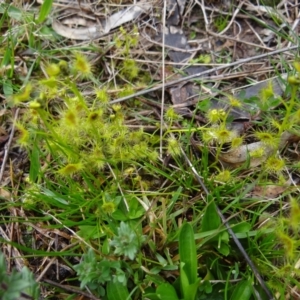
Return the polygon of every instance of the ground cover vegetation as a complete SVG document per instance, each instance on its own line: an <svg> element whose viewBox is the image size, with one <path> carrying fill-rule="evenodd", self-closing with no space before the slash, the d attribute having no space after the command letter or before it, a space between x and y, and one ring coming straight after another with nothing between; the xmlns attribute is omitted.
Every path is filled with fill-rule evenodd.
<svg viewBox="0 0 300 300"><path fill-rule="evenodd" d="M299 187L300 63L296 52L283 53L232 69L229 64L237 57L241 60L250 53L259 54L298 43L296 29L292 26L298 9L286 0L284 12L275 2L267 4L244 1L220 5L209 1L201 6L195 2L187 3L185 21L196 26L181 25L192 40L198 40L203 31L199 29L211 12L213 18L206 30L219 40L225 39L224 33L234 22L256 28L264 46L258 46L250 39L245 38L246 49L239 44L223 45L214 51L203 50L181 66L162 55L160 42L150 43L140 39L145 19L121 26L106 35L103 39L81 43L63 38L52 29L53 8L64 7L63 2L44 1L42 5L29 1L14 1L0 4L1 44L0 48L1 92L1 218L0 299L106 299L110 300L141 299L232 299L298 299L300 291L299 280L299 224L300 220ZM184 93L181 89L181 104L171 90L159 88L139 96L140 91L186 75L188 66L212 68L221 64L228 65L221 78L204 82L198 78L191 82L203 87L193 103L184 104ZM275 76L280 79L268 81L259 89L244 90L243 86ZM162 24L164 5L156 3L154 15ZM74 1L84 10L92 1ZM266 32L273 38L266 42L261 39ZM231 92L239 87L243 91L238 95ZM125 101L113 101L127 96L132 97Z"/></svg>

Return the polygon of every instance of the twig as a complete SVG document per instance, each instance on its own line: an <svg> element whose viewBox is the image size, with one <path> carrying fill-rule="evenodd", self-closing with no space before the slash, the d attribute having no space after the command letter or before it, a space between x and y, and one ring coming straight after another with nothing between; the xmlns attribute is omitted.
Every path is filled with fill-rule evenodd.
<svg viewBox="0 0 300 300"><path fill-rule="evenodd" d="M153 92L159 90L164 86L164 88L181 83L181 82L190 80L198 77L202 77L209 74L225 69L229 67L236 66L240 64L247 63L254 60L263 58L288 51L294 50L298 48L300 46L296 45L295 46L283 48L284 49L279 49L274 51L247 58L236 61L229 64L224 65L211 69L184 77L178 79L173 81L167 82L163 84L160 84L154 87L144 90L138 92L134 94L124 97L111 101L110 104L113 104L122 102L132 98L147 94L148 93Z"/></svg>
<svg viewBox="0 0 300 300"><path fill-rule="evenodd" d="M165 46L165 39L166 19L166 1L163 1L164 4L163 9L163 20L162 24L163 28L162 33L162 91L161 102L160 121L160 153L161 159L163 156L163 131L164 113L165 93Z"/></svg>
<svg viewBox="0 0 300 300"><path fill-rule="evenodd" d="M53 281L46 279L44 279L43 282L47 283L54 286L70 292L82 295L83 296L93 300L101 300L101 298L98 298L92 295L82 291L77 288L70 286L63 285Z"/></svg>
<svg viewBox="0 0 300 300"><path fill-rule="evenodd" d="M235 19L241 8L244 3L244 1L240 1L239 5L238 6L234 12L230 21L226 27L226 28L222 30L219 34L222 35L230 28L232 24L235 20Z"/></svg>

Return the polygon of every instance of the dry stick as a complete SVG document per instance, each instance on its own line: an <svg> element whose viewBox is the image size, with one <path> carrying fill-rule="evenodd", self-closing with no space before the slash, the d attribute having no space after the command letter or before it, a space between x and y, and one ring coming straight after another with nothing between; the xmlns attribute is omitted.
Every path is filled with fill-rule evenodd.
<svg viewBox="0 0 300 300"><path fill-rule="evenodd" d="M244 257L246 261L252 270L257 280L260 284L262 288L265 292L269 300L273 300L275 299L265 283L259 272L247 253L237 237L231 228L226 219L217 205L216 208L219 216L221 219L223 224L226 228L237 246ZM187 156L185 152L184 152L182 148L181 151L186 161L190 167L204 191L207 196L211 194L210 193L206 187L200 176Z"/></svg>
<svg viewBox="0 0 300 300"><path fill-rule="evenodd" d="M284 52L296 49L300 46L296 45L295 46L283 48L284 49L279 49L271 52L243 59L221 66L201 72L184 77L178 79L173 81L168 82L164 84L160 84L156 86L149 89L143 90L134 94L114 100L109 103L113 104L125 101L132 98L147 94L147 93L159 90L163 87L167 87L189 80L221 70L225 69L229 67L236 66L240 64L247 63L254 60L263 58Z"/></svg>
<svg viewBox="0 0 300 300"><path fill-rule="evenodd" d="M299 16L300 18L300 12L299 12L296 19L295 20L291 28L291 31L289 32L293 33L290 35L294 34L294 38L298 39L298 35L296 31L295 33L295 30L298 26L300 21ZM292 45L290 44L294 43L291 41L288 43L288 47Z"/></svg>
<svg viewBox="0 0 300 300"><path fill-rule="evenodd" d="M165 94L165 32L164 34L166 27L166 1L164 1L163 12L163 23L162 46L162 94L161 98L160 127L160 156L162 159L163 155L163 130L164 114Z"/></svg>
<svg viewBox="0 0 300 300"><path fill-rule="evenodd" d="M73 293L79 294L88 298L88 299L97 300L101 300L101 298L98 298L88 293L82 291L77 288L76 287L63 285L48 279L44 279L43 282L47 283L54 286Z"/></svg>

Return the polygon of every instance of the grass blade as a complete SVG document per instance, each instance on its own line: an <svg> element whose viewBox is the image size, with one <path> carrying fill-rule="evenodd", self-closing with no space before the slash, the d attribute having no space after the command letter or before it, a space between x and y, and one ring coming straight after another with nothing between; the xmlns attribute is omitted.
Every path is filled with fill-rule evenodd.
<svg viewBox="0 0 300 300"><path fill-rule="evenodd" d="M37 23L39 24L45 21L45 20L49 14L52 8L52 6L53 0L44 0L44 1L41 7L38 19L37 18Z"/></svg>

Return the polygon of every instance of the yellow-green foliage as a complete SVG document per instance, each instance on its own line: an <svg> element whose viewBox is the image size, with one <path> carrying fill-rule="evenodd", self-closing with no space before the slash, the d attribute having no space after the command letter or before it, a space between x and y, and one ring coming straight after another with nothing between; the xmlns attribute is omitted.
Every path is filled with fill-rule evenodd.
<svg viewBox="0 0 300 300"><path fill-rule="evenodd" d="M55 158L57 162L61 162L58 174L65 176L69 176L80 171L96 171L105 167L108 162L113 164L124 163L132 161L140 161L146 158L154 160L157 156L155 151L148 146L151 136L141 131L131 130L125 123L124 110L120 104L109 107L109 95L106 88L96 89L92 97L87 98L80 92L74 81L91 75L91 68L87 59L81 54L76 54L71 69L66 76L66 69L62 73L60 64L49 64L45 69L50 78L40 80L35 86L36 97L30 97L31 85L27 85L22 94L17 94L14 98L18 104L27 107L21 122L17 124L20 134L19 143L24 146L30 145L36 136L42 136L41 147Z"/></svg>
<svg viewBox="0 0 300 300"><path fill-rule="evenodd" d="M120 28L121 36L116 36L114 40L116 48L119 50L121 57L122 55L124 59L120 64L120 68L121 74L131 81L132 80L137 78L139 74L139 68L135 60L130 57L130 50L138 45L138 30L136 26L135 26L130 34L126 32L126 30L122 27Z"/></svg>

